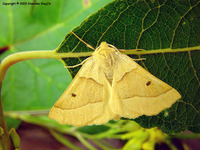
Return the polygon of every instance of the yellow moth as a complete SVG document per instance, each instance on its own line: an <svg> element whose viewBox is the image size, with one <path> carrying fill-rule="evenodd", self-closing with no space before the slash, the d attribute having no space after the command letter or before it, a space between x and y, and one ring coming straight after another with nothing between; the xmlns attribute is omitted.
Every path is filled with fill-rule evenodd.
<svg viewBox="0 0 200 150"><path fill-rule="evenodd" d="M149 116L158 114L163 110L170 107L174 103L181 98L181 95L173 88L151 74L139 65L131 58L126 55L121 53L117 48L103 41L98 48L97 47L92 56L87 59L69 86L50 111L49 118L53 119L62 124L67 124L76 126L95 125L103 124L113 119L117 120L122 117L133 119L143 115Z"/></svg>

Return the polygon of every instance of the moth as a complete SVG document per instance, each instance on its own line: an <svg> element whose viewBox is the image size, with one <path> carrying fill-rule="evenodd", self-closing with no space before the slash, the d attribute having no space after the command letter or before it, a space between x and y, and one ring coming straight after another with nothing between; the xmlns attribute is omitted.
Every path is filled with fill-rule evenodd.
<svg viewBox="0 0 200 150"><path fill-rule="evenodd" d="M97 47L91 57L87 58L79 71L71 83L63 94L51 109L49 114L49 118L53 119L61 124L65 124L77 126L94 125L94 124L98 125L106 123L112 119L116 120L122 117L133 119L143 115L151 116L159 113L165 109L171 107L173 103L182 98L178 91L173 88L153 75L136 63L133 59L126 55L121 53L115 46L102 42L98 48Z"/></svg>

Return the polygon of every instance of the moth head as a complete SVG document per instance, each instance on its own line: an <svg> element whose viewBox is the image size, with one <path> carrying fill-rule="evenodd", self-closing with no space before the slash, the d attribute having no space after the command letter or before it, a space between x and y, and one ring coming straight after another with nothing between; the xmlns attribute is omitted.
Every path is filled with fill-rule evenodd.
<svg viewBox="0 0 200 150"><path fill-rule="evenodd" d="M107 43L108 42L101 42L101 44L96 48L95 53L95 54L99 54L105 57L107 57L111 54L110 53L114 52L118 52L119 51L116 47L112 45Z"/></svg>

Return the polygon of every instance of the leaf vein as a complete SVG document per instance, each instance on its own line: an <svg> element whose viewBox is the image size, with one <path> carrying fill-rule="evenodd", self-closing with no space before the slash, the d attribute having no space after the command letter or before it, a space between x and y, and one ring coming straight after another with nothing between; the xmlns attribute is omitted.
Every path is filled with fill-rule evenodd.
<svg viewBox="0 0 200 150"><path fill-rule="evenodd" d="M192 67L194 75L200 87L200 82L195 69L193 64L191 56L191 52L189 51L188 50L188 55L191 67Z"/></svg>

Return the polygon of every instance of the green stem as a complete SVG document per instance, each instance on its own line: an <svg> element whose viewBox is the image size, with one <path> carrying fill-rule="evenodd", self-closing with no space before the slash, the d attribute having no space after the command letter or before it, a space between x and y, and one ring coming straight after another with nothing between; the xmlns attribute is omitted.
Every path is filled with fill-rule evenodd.
<svg viewBox="0 0 200 150"><path fill-rule="evenodd" d="M85 137L84 139L80 133L76 133L75 135L78 140L89 149L92 150L98 150L94 147L85 139Z"/></svg>
<svg viewBox="0 0 200 150"><path fill-rule="evenodd" d="M48 58L55 59L70 58L86 57L91 56L93 52L89 52L71 53L72 52L64 53L59 53L55 50L48 50L46 51L34 51L20 52L12 54L6 57L2 62L0 68L0 80L1 82L4 78L5 74L10 66L16 63L21 61L33 59ZM172 49L166 48L168 49L149 50L138 51L136 50L122 50L122 53L129 55L144 55L149 54L168 53L172 53L183 52L198 51L200 50L200 46L195 46L197 47L192 47L176 49Z"/></svg>
<svg viewBox="0 0 200 150"><path fill-rule="evenodd" d="M166 139L165 143L168 145L171 150L179 150L172 144L171 140Z"/></svg>
<svg viewBox="0 0 200 150"><path fill-rule="evenodd" d="M53 129L49 129L50 132L53 137L58 141L64 145L72 150L80 150L82 149L78 147L73 144L71 143L73 142L68 141L64 136L59 133L56 133Z"/></svg>
<svg viewBox="0 0 200 150"><path fill-rule="evenodd" d="M45 109L47 110L34 110L20 111L4 111L4 116L11 117L12 119L12 114L22 115L26 115L27 114L32 116L36 116L47 115L49 114L50 109Z"/></svg>
<svg viewBox="0 0 200 150"><path fill-rule="evenodd" d="M1 92L2 82L0 82L0 127L3 131L2 130L2 134L0 134L0 150L2 149L3 150L12 150L13 148L13 147L12 143L8 134L7 127L4 116L3 111L1 100Z"/></svg>
<svg viewBox="0 0 200 150"><path fill-rule="evenodd" d="M139 52L137 49L129 50L122 50L123 53L129 55L143 55L152 54L167 53L174 53L183 52L198 51L200 50L200 46L195 46L193 47L182 48L172 49L168 48L164 49L148 50L141 50L143 51L139 50Z"/></svg>
<svg viewBox="0 0 200 150"><path fill-rule="evenodd" d="M110 145L111 144L105 141L102 140L101 142L99 140L96 140L96 139L91 140L94 142L96 145L99 146L102 150L121 150L121 148L119 149L118 148L115 148L112 145ZM101 143L101 142L103 142ZM104 143L102 144L102 143Z"/></svg>
<svg viewBox="0 0 200 150"><path fill-rule="evenodd" d="M9 67L18 62L26 60L35 59L45 58L56 59L68 58L79 57L84 57L91 56L92 52L78 53L58 53L54 50L51 50L47 51L34 51L20 52L12 54L6 57L2 62L0 68L0 80L1 82L4 78L6 73L9 68Z"/></svg>

